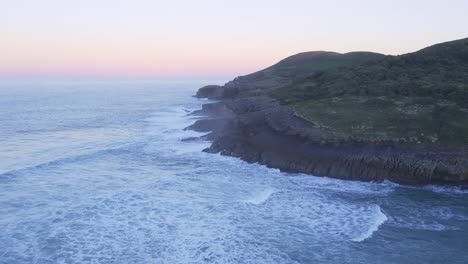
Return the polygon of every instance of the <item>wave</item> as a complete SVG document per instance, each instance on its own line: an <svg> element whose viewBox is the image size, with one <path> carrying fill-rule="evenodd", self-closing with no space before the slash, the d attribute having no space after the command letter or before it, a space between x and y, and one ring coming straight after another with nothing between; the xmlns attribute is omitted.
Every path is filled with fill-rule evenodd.
<svg viewBox="0 0 468 264"><path fill-rule="evenodd" d="M458 186L453 186L433 185L415 186L407 185L400 185L399 188L410 189L423 190L432 192L437 193L451 195L455 195L468 194L468 190Z"/></svg>
<svg viewBox="0 0 468 264"><path fill-rule="evenodd" d="M254 204L254 205L258 205L262 204L268 200L275 191L274 189L266 189L264 190L253 197L244 201L247 203Z"/></svg>
<svg viewBox="0 0 468 264"><path fill-rule="evenodd" d="M357 237L353 239L352 240L352 241L357 242L361 242L371 237L378 230L381 225L385 223L388 219L386 215L382 212L380 207L376 205L376 213L373 219L373 222L366 231Z"/></svg>
<svg viewBox="0 0 468 264"><path fill-rule="evenodd" d="M191 122L191 117L186 117L184 112L189 111L180 107L174 107L166 110L166 112L157 112L145 120L149 126L145 128L151 132L149 136L145 134L144 138L128 141L128 134L119 135L114 141L108 142L104 136L111 137L116 134L114 130L104 131L100 130L66 131L67 132L60 131L43 135L35 134L26 140L18 141L26 146L20 149L29 149L31 153L19 153L29 158L20 162L9 162L13 165L3 164L3 168L0 167L0 177L13 177L23 173L51 166L59 165L97 157L114 152L130 151L138 145L138 148L144 152L148 143L154 143L154 148L160 151L162 143L166 143L169 150L178 154L185 154L193 152L200 152L207 147L207 143L202 141L190 142L185 142L181 145L177 144L183 139L189 137L198 137L205 134L192 131L186 131L182 130ZM156 138L150 138L151 134ZM31 146L33 141L36 145ZM6 149L8 145L2 147Z"/></svg>
<svg viewBox="0 0 468 264"><path fill-rule="evenodd" d="M109 154L120 153L124 151L130 151L128 146L122 146L124 147L115 148L103 149L90 153L81 154L60 158L53 160L46 161L33 165L2 172L0 172L0 177L7 177L16 176L17 174L44 168L51 166L55 166L79 161L83 160L90 159Z"/></svg>
<svg viewBox="0 0 468 264"><path fill-rule="evenodd" d="M462 189L461 187L453 186L440 186L432 185L429 185L422 187L423 189L438 193L451 194L468 194L468 189Z"/></svg>

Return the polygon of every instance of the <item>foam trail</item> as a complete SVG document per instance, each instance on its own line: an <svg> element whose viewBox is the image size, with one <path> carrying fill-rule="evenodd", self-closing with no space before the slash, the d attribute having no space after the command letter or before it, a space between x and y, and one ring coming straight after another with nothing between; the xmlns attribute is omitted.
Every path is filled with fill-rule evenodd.
<svg viewBox="0 0 468 264"><path fill-rule="evenodd" d="M361 242L371 237L372 237L373 233L377 231L381 225L387 221L388 219L386 215L382 212L379 206L376 206L376 210L377 212L374 218L373 217L374 222L371 225L367 230L367 231L363 233L356 238L352 239L352 241L357 242Z"/></svg>
<svg viewBox="0 0 468 264"><path fill-rule="evenodd" d="M423 189L438 193L451 194L467 194L468 192L468 190L455 186L442 186L430 185L426 185L428 186L424 186Z"/></svg>
<svg viewBox="0 0 468 264"><path fill-rule="evenodd" d="M247 200L244 201L255 205L259 205L264 203L264 202L268 200L275 191L274 189L265 189L257 195Z"/></svg>

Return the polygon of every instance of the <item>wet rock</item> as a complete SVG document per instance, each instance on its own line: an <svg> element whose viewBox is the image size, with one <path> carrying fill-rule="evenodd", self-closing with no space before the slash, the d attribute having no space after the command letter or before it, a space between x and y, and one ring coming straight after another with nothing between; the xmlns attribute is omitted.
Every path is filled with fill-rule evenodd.
<svg viewBox="0 0 468 264"><path fill-rule="evenodd" d="M339 139L317 128L314 124L295 115L293 111L280 105L269 99L258 97L225 100L221 102L203 105L202 112L207 115L207 119L199 120L187 128L202 132L212 131L207 137L213 142L206 152L238 157L248 162L255 162L287 172L311 174L317 176L325 176L349 180L378 181L388 180L402 184L443 184L456 185L464 187L468 187L468 152L464 150L436 150L402 147L392 142L380 142L376 141L362 142Z"/></svg>

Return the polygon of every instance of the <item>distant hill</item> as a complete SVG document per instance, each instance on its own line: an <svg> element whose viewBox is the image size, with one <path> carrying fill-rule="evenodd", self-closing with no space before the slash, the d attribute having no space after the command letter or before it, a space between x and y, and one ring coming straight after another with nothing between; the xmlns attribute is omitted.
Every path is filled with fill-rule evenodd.
<svg viewBox="0 0 468 264"><path fill-rule="evenodd" d="M238 94L238 96L247 95L262 95L266 93L291 84L297 80L301 80L318 72L332 69L349 67L361 65L366 63L384 58L386 56L381 54L368 52L355 52L343 54L334 52L318 51L301 53L294 55L282 60L276 64L265 69L248 75L238 77L224 86L231 91L227 92L230 95Z"/></svg>
<svg viewBox="0 0 468 264"><path fill-rule="evenodd" d="M416 52L398 56L386 56L380 59L371 60L367 63L361 63L360 57L355 67L335 67L328 70L317 72L302 79L297 79L292 83L274 92L272 96L286 103L301 101L309 99L315 99L339 96L396 96L431 97L450 100L458 103L462 106L468 104L468 38L435 45Z"/></svg>

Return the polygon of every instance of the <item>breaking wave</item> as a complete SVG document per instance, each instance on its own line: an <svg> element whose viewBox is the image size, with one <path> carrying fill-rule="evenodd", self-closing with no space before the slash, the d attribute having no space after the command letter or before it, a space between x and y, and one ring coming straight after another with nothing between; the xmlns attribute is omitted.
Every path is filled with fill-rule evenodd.
<svg viewBox="0 0 468 264"><path fill-rule="evenodd" d="M371 237L377 231L378 231L379 227L383 224L388 220L387 216L382 212L380 207L376 205L374 208L375 211L373 217L372 216L372 221L370 225L366 231L355 238L351 241L357 242L361 242Z"/></svg>
<svg viewBox="0 0 468 264"><path fill-rule="evenodd" d="M244 201L255 205L259 205L262 204L268 200L275 191L273 190L275 189L266 189L264 190L252 197L246 200Z"/></svg>

